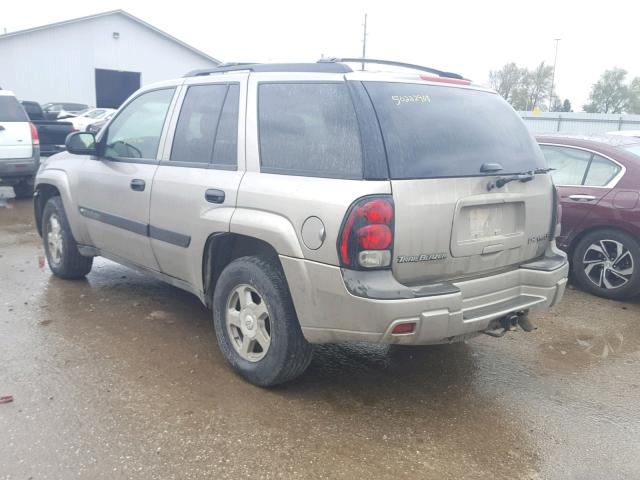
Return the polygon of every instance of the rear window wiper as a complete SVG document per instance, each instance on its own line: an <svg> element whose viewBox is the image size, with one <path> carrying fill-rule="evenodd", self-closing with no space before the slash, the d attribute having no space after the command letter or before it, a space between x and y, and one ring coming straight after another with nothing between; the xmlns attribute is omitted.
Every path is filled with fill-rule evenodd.
<svg viewBox="0 0 640 480"><path fill-rule="evenodd" d="M555 169L552 168L537 168L527 172L523 172L511 175L499 177L495 180L491 181L487 184L487 190L490 191L496 188L501 188L507 184L513 181L518 181L522 183L525 183L533 180L536 174L545 174Z"/></svg>

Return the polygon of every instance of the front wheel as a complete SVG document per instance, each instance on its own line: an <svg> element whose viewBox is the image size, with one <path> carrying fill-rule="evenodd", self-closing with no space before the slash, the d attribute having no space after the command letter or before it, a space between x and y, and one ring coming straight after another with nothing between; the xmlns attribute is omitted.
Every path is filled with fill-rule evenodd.
<svg viewBox="0 0 640 480"><path fill-rule="evenodd" d="M303 373L312 358L312 346L304 339L282 269L276 261L260 257L242 257L233 261L223 270L215 288L213 300L213 315L216 334L221 352L234 369L248 381L259 386L267 387L288 381Z"/></svg>
<svg viewBox="0 0 640 480"><path fill-rule="evenodd" d="M55 195L47 201L44 208L42 218L42 234L47 261L51 270L56 276L66 279L77 279L85 277L92 269L93 257L85 257L81 255L71 231L60 197Z"/></svg>
<svg viewBox="0 0 640 480"><path fill-rule="evenodd" d="M583 289L602 297L619 300L626 299L640 293L640 246L637 240L627 233L611 229L603 229L589 233L579 241L574 250L572 257L572 269L575 280Z"/></svg>

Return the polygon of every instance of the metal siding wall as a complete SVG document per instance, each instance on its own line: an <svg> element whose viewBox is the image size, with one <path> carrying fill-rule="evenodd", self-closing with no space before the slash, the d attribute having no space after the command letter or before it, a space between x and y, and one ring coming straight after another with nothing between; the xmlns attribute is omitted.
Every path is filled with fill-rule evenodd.
<svg viewBox="0 0 640 480"><path fill-rule="evenodd" d="M181 76L189 70L210 67L213 63L205 58L124 16L116 14L72 24L0 39L0 87L14 91L20 99L42 102L61 101L77 102L95 105L95 68L141 72L141 85ZM120 37L116 41L112 36L114 31L120 32Z"/></svg>
<svg viewBox="0 0 640 480"><path fill-rule="evenodd" d="M535 115L530 112L521 112L519 114L531 132L535 134L554 133L589 134L605 133L610 131L623 130L640 130L640 115L599 114L579 113L575 112L565 113L554 112L550 113L546 112Z"/></svg>

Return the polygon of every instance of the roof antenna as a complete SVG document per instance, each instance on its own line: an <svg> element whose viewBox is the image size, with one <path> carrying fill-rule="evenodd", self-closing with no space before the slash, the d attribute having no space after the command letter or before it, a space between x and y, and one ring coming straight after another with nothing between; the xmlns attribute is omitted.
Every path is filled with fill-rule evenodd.
<svg viewBox="0 0 640 480"><path fill-rule="evenodd" d="M363 36L363 40L362 59L366 59L366 50L367 30L367 13L365 13L364 18L364 23L363 28L364 26ZM361 68L364 72L365 68L365 63L363 60Z"/></svg>

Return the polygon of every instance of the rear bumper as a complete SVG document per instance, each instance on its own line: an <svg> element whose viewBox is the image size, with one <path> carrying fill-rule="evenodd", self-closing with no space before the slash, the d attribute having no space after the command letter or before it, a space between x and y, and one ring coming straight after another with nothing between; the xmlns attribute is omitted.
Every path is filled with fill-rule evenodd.
<svg viewBox="0 0 640 480"><path fill-rule="evenodd" d="M12 159L0 159L0 186L11 186L22 181L26 178L33 178L37 172L39 165L39 152L35 150L34 155L28 158Z"/></svg>
<svg viewBox="0 0 640 480"><path fill-rule="evenodd" d="M448 343L465 340L487 329L492 321L513 312L545 310L559 302L563 295L567 281L568 263L564 254L552 246L545 258L506 272L427 288L413 289L414 295L398 290L399 298L372 298L353 294L346 285L340 268L299 259L280 257L304 335L310 343L333 343L349 341L363 341L377 343L426 344ZM413 333L398 335L390 334L396 324L415 321L416 327Z"/></svg>

